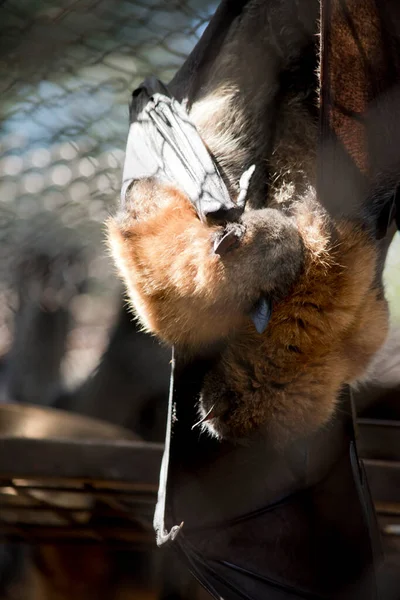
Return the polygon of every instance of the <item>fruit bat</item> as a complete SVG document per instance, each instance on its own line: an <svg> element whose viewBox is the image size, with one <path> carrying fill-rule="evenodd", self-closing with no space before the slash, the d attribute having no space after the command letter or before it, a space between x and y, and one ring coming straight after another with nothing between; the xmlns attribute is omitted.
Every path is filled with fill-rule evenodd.
<svg viewBox="0 0 400 600"><path fill-rule="evenodd" d="M379 556L375 524L363 468L357 456L349 385L364 375L371 359L384 342L387 330L387 309L381 282L383 260L393 216L396 165L383 159L382 147L391 158L388 145L377 143L378 91L373 85L386 61L395 61L396 21L392 17L389 44L382 15L395 4L370 1L367 12L358 3L324 0L322 18L321 102L317 76L319 2L229 2L222 2L204 35L167 90L159 82L147 81L133 94L121 207L109 226L110 245L137 316L143 327L174 347L167 436L155 522L159 544L171 539L195 576L215 598L376 598L375 571ZM342 67L348 43L354 54L343 75ZM394 83L393 68L386 79L385 94ZM358 113L349 101L352 97L361 98Z"/></svg>
<svg viewBox="0 0 400 600"><path fill-rule="evenodd" d="M380 279L381 257L363 200L367 186L348 176L350 192L335 180L348 177L345 167L332 172L331 179L316 166L319 118L317 68L319 3L273 1L265 4L254 1L239 3L223 2L192 55L167 88L155 80L146 81L133 95L120 210L108 226L111 250L127 288L135 313L144 328L175 347L178 354L188 357L216 352L218 357L204 381L199 411L200 417L208 415L207 427L220 437L242 437L261 426L277 438L310 431L327 423L334 413L340 388L362 376L370 360L386 338L387 310ZM320 155L334 154L330 137L325 134ZM347 213L338 208L346 195L357 200ZM370 200L371 214L379 202ZM331 194L337 187L339 198Z"/></svg>

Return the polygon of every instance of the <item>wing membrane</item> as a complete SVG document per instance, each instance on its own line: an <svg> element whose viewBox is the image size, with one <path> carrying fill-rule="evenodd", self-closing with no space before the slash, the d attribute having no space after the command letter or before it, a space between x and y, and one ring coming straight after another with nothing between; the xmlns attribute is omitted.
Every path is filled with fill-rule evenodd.
<svg viewBox="0 0 400 600"><path fill-rule="evenodd" d="M384 231L379 231L381 213L386 210L388 215L387 205L394 202L400 174L400 161L398 149L400 141L400 70L399 66L400 14L400 4L395 0L323 0L322 12L321 133L319 159L319 195L322 202L332 215L361 220L379 237L386 233L387 223Z"/></svg>
<svg viewBox="0 0 400 600"><path fill-rule="evenodd" d="M218 169L195 126L183 106L169 95L161 83L144 84L134 92L131 108L131 123L128 138L123 178L122 194L123 200L127 189L134 181L153 176L161 182L172 184L186 194L195 208L201 220L205 221L210 217L221 214L227 221L237 217L241 210L231 199L227 188Z"/></svg>

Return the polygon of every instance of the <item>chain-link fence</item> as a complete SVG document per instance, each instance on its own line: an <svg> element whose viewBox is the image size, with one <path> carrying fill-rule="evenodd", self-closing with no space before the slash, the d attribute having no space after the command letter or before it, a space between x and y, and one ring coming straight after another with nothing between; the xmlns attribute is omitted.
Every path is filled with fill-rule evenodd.
<svg viewBox="0 0 400 600"><path fill-rule="evenodd" d="M155 74L167 82L194 46L215 8L216 2L201 0L6 0L0 4L0 288L1 299L0 320L0 353L5 351L10 341L10 319L15 301L10 283L17 254L32 252L32 243L46 247L45 252L56 253L74 235L76 245L85 247L88 258L89 293L79 296L72 308L79 324L71 333L67 357L68 373L76 378L84 376L95 363L106 340L107 327L114 314L116 280L104 245L103 222L113 207L119 191L121 170L128 127L128 104L131 91L146 75Z"/></svg>

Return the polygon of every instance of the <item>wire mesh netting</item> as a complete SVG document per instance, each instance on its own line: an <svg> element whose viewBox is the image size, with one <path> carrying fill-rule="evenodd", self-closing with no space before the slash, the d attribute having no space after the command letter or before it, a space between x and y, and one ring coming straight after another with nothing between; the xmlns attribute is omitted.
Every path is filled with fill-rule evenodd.
<svg viewBox="0 0 400 600"><path fill-rule="evenodd" d="M72 309L79 325L72 331L65 363L67 376L77 378L84 376L95 363L105 341L105 333L114 313L116 281L105 247L102 223L114 206L119 190L128 124L128 104L131 90L150 73L168 81L196 43L215 8L215 3L198 0L157 1L101 0L8 0L0 4L0 254L1 309L0 314L0 353L6 350L10 342L12 309L16 303L10 282L14 271L16 257L39 250L56 255L68 244L85 251L88 268L87 292L76 299Z"/></svg>

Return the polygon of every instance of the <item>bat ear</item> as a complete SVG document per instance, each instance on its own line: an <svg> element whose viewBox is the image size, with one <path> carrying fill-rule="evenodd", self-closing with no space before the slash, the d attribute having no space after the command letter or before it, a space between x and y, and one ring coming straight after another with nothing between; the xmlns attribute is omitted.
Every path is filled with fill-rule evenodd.
<svg viewBox="0 0 400 600"><path fill-rule="evenodd" d="M322 0L321 122L319 148L318 191L320 200L333 217L360 221L378 238L384 236L395 214L394 207L396 202L399 207L400 159L400 9L399 0Z"/></svg>

